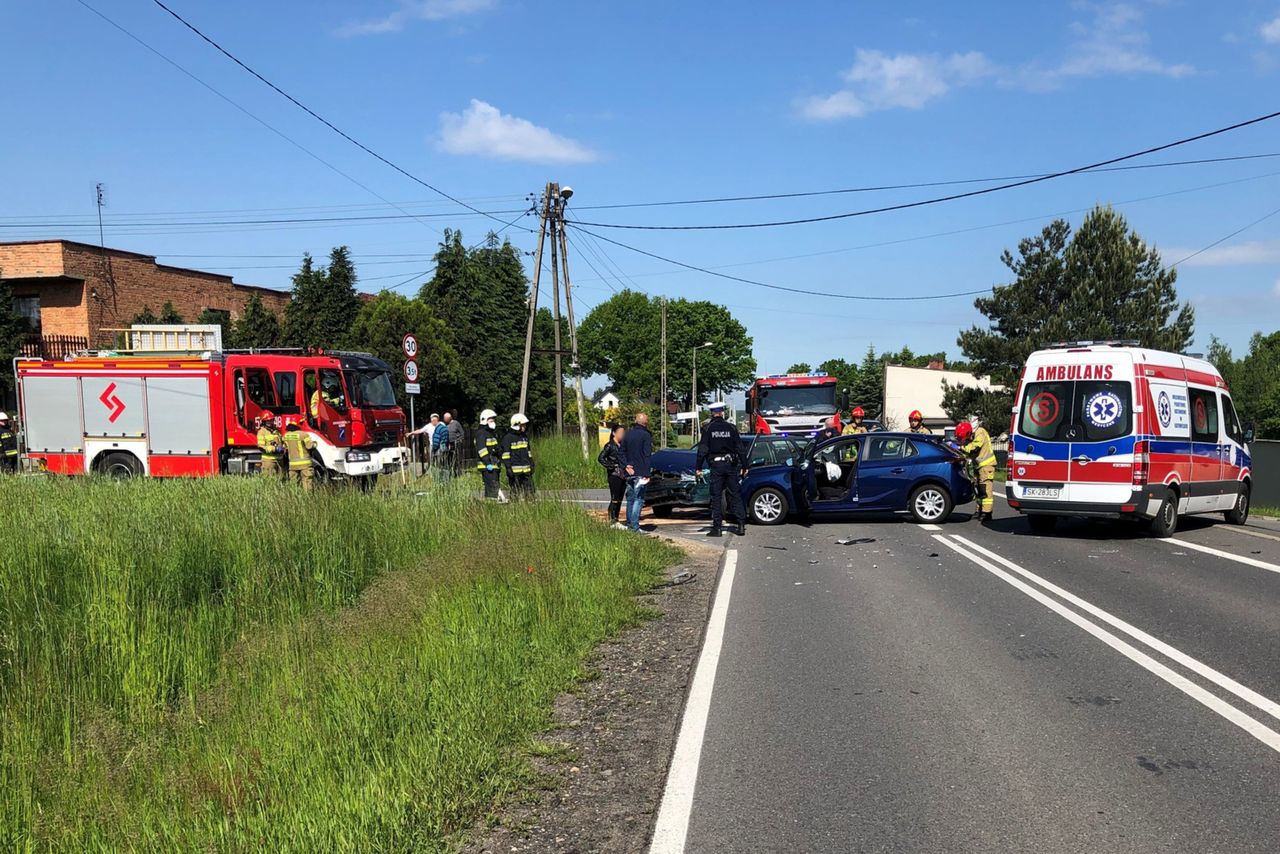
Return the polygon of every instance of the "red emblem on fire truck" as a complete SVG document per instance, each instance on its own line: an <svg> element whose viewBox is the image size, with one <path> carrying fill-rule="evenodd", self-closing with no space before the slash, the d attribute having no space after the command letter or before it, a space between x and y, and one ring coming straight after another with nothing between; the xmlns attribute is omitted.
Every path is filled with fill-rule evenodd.
<svg viewBox="0 0 1280 854"><path fill-rule="evenodd" d="M113 381L107 387L99 398L102 403L113 411L108 419L109 423L114 423L124 411L126 406L114 393L117 387Z"/></svg>

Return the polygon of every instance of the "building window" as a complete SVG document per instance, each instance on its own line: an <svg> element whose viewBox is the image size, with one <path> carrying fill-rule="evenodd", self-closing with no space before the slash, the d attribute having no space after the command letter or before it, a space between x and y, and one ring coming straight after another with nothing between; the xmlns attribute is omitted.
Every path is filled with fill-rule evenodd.
<svg viewBox="0 0 1280 854"><path fill-rule="evenodd" d="M26 320L32 331L39 333L41 329L40 306L39 296L18 296L13 298L13 312Z"/></svg>

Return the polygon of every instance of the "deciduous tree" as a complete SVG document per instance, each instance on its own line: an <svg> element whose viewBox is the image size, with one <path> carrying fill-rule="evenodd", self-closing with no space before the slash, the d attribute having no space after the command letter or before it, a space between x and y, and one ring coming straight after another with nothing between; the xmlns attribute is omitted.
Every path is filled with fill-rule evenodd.
<svg viewBox="0 0 1280 854"><path fill-rule="evenodd" d="M421 415L425 417L427 409L451 408L454 402L446 398L456 387L461 374L461 364L448 338L446 326L424 302L388 291L384 291L362 306L342 345L356 350L367 351L391 365L398 403L407 410L409 403L401 373L404 358L402 346L404 334L413 334L418 342L419 382L423 390L418 399L423 405Z"/></svg>

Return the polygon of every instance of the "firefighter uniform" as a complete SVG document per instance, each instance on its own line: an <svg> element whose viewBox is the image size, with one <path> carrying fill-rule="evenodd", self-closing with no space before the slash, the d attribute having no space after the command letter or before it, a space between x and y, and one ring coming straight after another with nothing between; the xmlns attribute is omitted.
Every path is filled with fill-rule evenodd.
<svg viewBox="0 0 1280 854"><path fill-rule="evenodd" d="M932 435L932 431L921 423L917 426L913 426L909 427L908 432L912 433Z"/></svg>
<svg viewBox="0 0 1280 854"><path fill-rule="evenodd" d="M481 415L481 424L476 432L475 443L477 458L477 468L481 475L484 485L484 496L488 499L496 499L500 498L499 479L500 442L496 432L496 425L489 423L496 420L496 414L491 410L485 410Z"/></svg>
<svg viewBox="0 0 1280 854"><path fill-rule="evenodd" d="M290 480L300 483L305 491L311 491L314 484L313 462L309 452L316 447L314 441L309 434L298 429L296 425L290 424L283 438L283 442L287 452L289 469L288 476Z"/></svg>
<svg viewBox="0 0 1280 854"><path fill-rule="evenodd" d="M909 422L908 432L919 434L932 434L931 430L924 426L922 413L918 410L914 410L908 416L908 424Z"/></svg>
<svg viewBox="0 0 1280 854"><path fill-rule="evenodd" d="M7 473L16 473L18 464L18 450L17 437L5 413L0 413L0 472Z"/></svg>
<svg viewBox="0 0 1280 854"><path fill-rule="evenodd" d="M522 428L528 421L523 415L518 414L512 417L512 428L503 438L501 446L501 461L506 468L508 482L514 497L527 497L533 495L533 461L531 456L529 438Z"/></svg>
<svg viewBox="0 0 1280 854"><path fill-rule="evenodd" d="M994 480L997 461L988 432L979 425L966 442L962 440L961 448L973 459L978 473L979 499L979 520L991 518L994 505ZM961 438L958 430L957 438Z"/></svg>
<svg viewBox="0 0 1280 854"><path fill-rule="evenodd" d="M865 411L860 407L856 407L850 411L851 418L851 422L843 428L842 435L855 435L869 433L868 429L862 424L862 420L865 416Z"/></svg>
<svg viewBox="0 0 1280 854"><path fill-rule="evenodd" d="M257 443L261 453L261 475L279 476L282 458L285 448L284 439L274 422L264 422L257 433Z"/></svg>
<svg viewBox="0 0 1280 854"><path fill-rule="evenodd" d="M723 496L727 492L732 514L736 523L735 533L745 535L745 512L741 495L741 478L747 467L747 461L737 427L723 419L724 404L712 404L712 416L705 426L697 450L697 469L708 467L710 471L710 494L712 523L708 536L721 536L723 509Z"/></svg>

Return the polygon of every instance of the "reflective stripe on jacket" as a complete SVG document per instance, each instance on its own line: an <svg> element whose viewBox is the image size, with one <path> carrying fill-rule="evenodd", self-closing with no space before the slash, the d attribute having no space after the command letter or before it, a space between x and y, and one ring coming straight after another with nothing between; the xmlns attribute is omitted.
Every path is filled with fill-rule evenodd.
<svg viewBox="0 0 1280 854"><path fill-rule="evenodd" d="M527 434L512 430L505 435L502 442L501 457L503 463L511 474L527 474L533 471L533 462L531 457L529 440Z"/></svg>
<svg viewBox="0 0 1280 854"><path fill-rule="evenodd" d="M499 463L500 444L495 430L483 424L476 432L475 446L478 459L477 468L484 469L491 466L496 467Z"/></svg>
<svg viewBox="0 0 1280 854"><path fill-rule="evenodd" d="M312 467L313 462L309 451L315 448L315 443L309 434L300 430L288 432L284 435L283 440L288 456L290 469L302 469Z"/></svg>
<svg viewBox="0 0 1280 854"><path fill-rule="evenodd" d="M263 459L280 460L284 450L284 443L282 435L278 430L269 428L264 426L257 431L257 443Z"/></svg>
<svg viewBox="0 0 1280 854"><path fill-rule="evenodd" d="M963 450L974 458L978 468L997 465L997 459L993 451L990 436L984 427L977 427L970 441L962 446Z"/></svg>
<svg viewBox="0 0 1280 854"><path fill-rule="evenodd" d="M5 457L16 457L18 454L17 439L15 434L7 428L0 428L0 449Z"/></svg>

